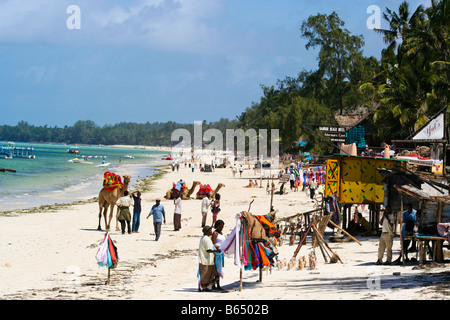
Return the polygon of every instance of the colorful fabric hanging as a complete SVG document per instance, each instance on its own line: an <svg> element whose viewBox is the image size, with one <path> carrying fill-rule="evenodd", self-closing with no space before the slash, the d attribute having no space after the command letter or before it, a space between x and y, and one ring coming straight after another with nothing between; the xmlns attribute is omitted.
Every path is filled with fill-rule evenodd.
<svg viewBox="0 0 450 320"><path fill-rule="evenodd" d="M270 242L264 239L252 239L250 235L250 226L247 219L243 214L236 220L236 226L231 233L221 245L220 250L228 254L234 253L235 257L235 264L246 270L255 270L260 267L263 267L275 264L275 260L277 256L271 246ZM264 216L255 216L259 222L259 218L269 225L272 225L270 221Z"/></svg>
<svg viewBox="0 0 450 320"><path fill-rule="evenodd" d="M278 230L273 224L273 223L268 220L266 216L260 215L256 215L255 217L263 227L266 233L266 234L269 238L272 237L277 237L277 239L280 235L279 231Z"/></svg>
<svg viewBox="0 0 450 320"><path fill-rule="evenodd" d="M105 266L109 268L115 268L117 265L119 258L118 260L118 255L117 248L112 241L111 237L110 236L107 232L102 243L99 249L98 250L95 258L96 258L98 265L102 267Z"/></svg>

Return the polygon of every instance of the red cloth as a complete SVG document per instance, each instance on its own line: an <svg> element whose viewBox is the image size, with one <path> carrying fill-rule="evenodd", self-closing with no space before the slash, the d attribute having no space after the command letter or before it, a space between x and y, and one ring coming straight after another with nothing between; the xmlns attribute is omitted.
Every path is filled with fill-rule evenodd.
<svg viewBox="0 0 450 320"><path fill-rule="evenodd" d="M123 184L120 176L110 172L106 172L104 173L103 188L108 191L112 191L116 189L117 188L122 188L123 186Z"/></svg>

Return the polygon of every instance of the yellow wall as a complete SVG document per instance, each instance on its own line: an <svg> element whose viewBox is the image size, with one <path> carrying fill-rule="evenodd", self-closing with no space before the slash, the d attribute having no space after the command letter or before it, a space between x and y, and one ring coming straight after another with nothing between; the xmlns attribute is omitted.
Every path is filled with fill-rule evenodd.
<svg viewBox="0 0 450 320"><path fill-rule="evenodd" d="M338 157L327 160L327 175L325 192L325 196L331 196L335 193L338 197L338 201L342 203L359 204L363 203L370 204L384 204L384 186L385 178L381 175L377 169L395 167L395 161L381 158L379 159L374 158L350 157Z"/></svg>

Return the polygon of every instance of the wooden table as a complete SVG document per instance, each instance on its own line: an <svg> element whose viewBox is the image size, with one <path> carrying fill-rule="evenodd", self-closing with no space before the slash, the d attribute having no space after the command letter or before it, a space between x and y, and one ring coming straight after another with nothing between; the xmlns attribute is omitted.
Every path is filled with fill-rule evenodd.
<svg viewBox="0 0 450 320"><path fill-rule="evenodd" d="M427 245L431 240L433 249L433 256L432 261L440 263L444 261L443 252L443 242L448 239L444 237L436 236L419 235L415 235L413 238L418 242L419 246L419 261L422 263L426 261L426 251Z"/></svg>

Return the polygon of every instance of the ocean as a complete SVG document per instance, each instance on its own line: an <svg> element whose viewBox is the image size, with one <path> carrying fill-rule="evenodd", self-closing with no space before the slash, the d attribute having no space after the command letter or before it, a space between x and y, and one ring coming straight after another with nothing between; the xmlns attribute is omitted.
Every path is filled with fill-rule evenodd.
<svg viewBox="0 0 450 320"><path fill-rule="evenodd" d="M15 143L16 147L33 147L35 159L24 158L0 159L0 168L11 168L17 172L0 172L0 212L5 211L34 208L44 205L71 203L90 199L97 196L102 187L103 177L106 171L112 172L122 176L126 174L131 176L130 190L134 187L138 181L156 173L156 166L163 163L160 158L168 152L148 150L141 148L125 148L102 146L82 146L36 143ZM87 163L72 162L76 158L81 159L86 157ZM80 154L67 153L69 149L78 149ZM100 166L103 161L110 164L106 166ZM1 146L6 146L7 142L0 142Z"/></svg>

